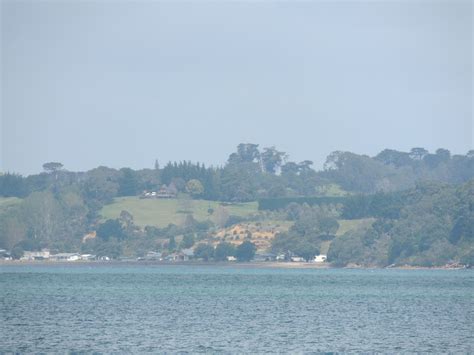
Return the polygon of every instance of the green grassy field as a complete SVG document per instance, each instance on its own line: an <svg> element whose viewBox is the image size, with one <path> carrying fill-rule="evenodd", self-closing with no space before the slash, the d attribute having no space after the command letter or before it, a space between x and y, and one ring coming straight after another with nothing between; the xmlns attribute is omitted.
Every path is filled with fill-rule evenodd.
<svg viewBox="0 0 474 355"><path fill-rule="evenodd" d="M0 213L1 213L9 208L21 202L22 200L18 198L14 197L10 197L4 198L6 197L0 197Z"/></svg>
<svg viewBox="0 0 474 355"><path fill-rule="evenodd" d="M366 219L344 220L338 220L339 227L336 233L337 237L342 235L350 231L369 228L375 220L374 218L364 218ZM323 254L327 254L332 241L330 239L329 241L325 241L321 244L320 253Z"/></svg>
<svg viewBox="0 0 474 355"><path fill-rule="evenodd" d="M164 227L171 223L178 225L182 223L186 214L183 210L188 210L192 213L194 218L199 221L212 220L213 216L208 214L208 209L212 208L215 212L219 206L219 202L199 200L189 200L189 202L184 202L177 199L140 199L137 197L124 197L120 198L116 198L113 203L105 206L101 212L101 216L105 219L114 218L118 218L121 212L125 210L132 214L134 218L135 224L142 227L147 225L160 227ZM229 215L234 215L243 217L257 212L258 206L256 202L233 204L225 206Z"/></svg>
<svg viewBox="0 0 474 355"><path fill-rule="evenodd" d="M375 219L373 218L365 218L365 219L343 220L344 219L338 220L339 226L339 227L336 233L336 236L341 236L347 232L353 230L368 228L374 223Z"/></svg>

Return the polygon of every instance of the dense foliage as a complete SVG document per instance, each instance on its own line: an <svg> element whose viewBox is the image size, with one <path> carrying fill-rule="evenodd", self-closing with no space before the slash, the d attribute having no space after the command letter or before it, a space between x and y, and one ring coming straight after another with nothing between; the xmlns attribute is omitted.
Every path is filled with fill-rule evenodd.
<svg viewBox="0 0 474 355"><path fill-rule="evenodd" d="M437 266L455 262L464 262L468 261L474 249L474 179L458 187L436 183L419 184L416 188L407 193L398 214L379 217L369 228L344 235L334 240L329 250L328 256L329 260L340 265L351 263L361 264L386 265L392 264L401 265ZM395 204L399 207L399 200Z"/></svg>
<svg viewBox="0 0 474 355"><path fill-rule="evenodd" d="M320 253L321 244L326 241L334 239L339 225L337 221L338 211L332 207L318 206L300 205L293 203L287 207L287 218L296 221L287 233L281 233L276 236L272 244L272 249L277 253L284 253L290 256L295 255L302 257L308 261L312 259Z"/></svg>
<svg viewBox="0 0 474 355"><path fill-rule="evenodd" d="M298 163L289 161L286 153L279 151L274 147L260 149L257 144L238 144L237 151L231 154L223 167L207 167L203 164L186 161L168 163L162 169L156 162L154 169L133 170L127 167L119 170L103 167L99 167L86 172L75 173L64 170L62 164L54 162L44 164L45 173L24 177L10 172L0 176L0 196L23 198L36 191L42 191L64 187L76 186L89 205L108 203L116 196L135 196L146 190L157 190L163 185L173 185L178 191L191 193L196 198L225 201L254 201L261 198L262 209L284 208L283 204L290 203L283 198L304 197L308 198L319 197L328 195L327 186L341 186L344 191L357 194L398 191L414 188L419 181L436 181L455 184L466 182L473 177L474 165L474 151L470 151L465 155L451 155L448 150L438 149L433 155L422 148L414 148L409 152L401 152L387 149L372 158L364 155L337 151L330 154L327 159L324 170L318 172L311 168L312 162L308 160Z"/></svg>
<svg viewBox="0 0 474 355"><path fill-rule="evenodd" d="M60 162L44 163L42 173L25 177L12 173L0 174L0 197L12 199L12 204L0 205L0 246L21 255L22 250L35 250L45 247L58 251L81 251L104 255L143 255L149 250L175 251L195 246L202 259L224 260L231 255L246 261L256 252L248 243L236 248L226 243L211 248L202 241L210 236L209 231L241 222L243 217L229 216L223 208L208 211L215 219L215 223L196 221L190 214L180 226L173 225L163 228L135 226L131 213L123 211L119 218L103 221L100 215L101 208L121 196L144 196L145 191L165 191L182 202L182 213L189 213L185 203L191 198L233 203L259 200L260 216L273 215L295 223L289 231L278 235L271 245L275 252L297 255L309 260L329 247L328 257L334 264L345 265L349 263L381 265L398 264L437 265L449 262L473 262L473 201L474 151L463 155L452 155L444 148L431 153L422 148L413 148L409 153L386 149L374 157L339 151L329 154L323 171L314 171L311 161L291 162L286 154L273 147L260 148L257 144L241 143L222 167L207 167L202 164L185 161L169 163L161 168L156 161L153 169L134 170L129 168L115 169L102 166L86 172L68 172ZM345 220L367 219L374 222L336 237L340 219Z"/></svg>
<svg viewBox="0 0 474 355"><path fill-rule="evenodd" d="M259 210L280 210L285 208L292 203L303 204L307 204L311 206L316 205L339 204L345 204L347 198L343 197L333 196L319 196L317 197L289 197L271 198L267 198L259 199L258 204Z"/></svg>

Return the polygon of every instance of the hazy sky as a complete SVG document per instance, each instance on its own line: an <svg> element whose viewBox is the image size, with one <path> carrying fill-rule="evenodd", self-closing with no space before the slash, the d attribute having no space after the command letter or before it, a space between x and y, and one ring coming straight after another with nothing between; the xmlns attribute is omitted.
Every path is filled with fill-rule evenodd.
<svg viewBox="0 0 474 355"><path fill-rule="evenodd" d="M432 151L441 146L463 155L473 147L472 59L473 1L394 1L216 2L106 1L33 1L3 0L1 21L2 101L1 170L26 174L39 172L44 161L61 161L68 170L86 170L101 165L138 168L152 167L156 157L162 165L169 160L190 160L222 165L239 142L251 142L266 146L275 145L296 160L311 159L318 169L332 150L346 150L372 155L387 147L402 150L420 145Z"/></svg>

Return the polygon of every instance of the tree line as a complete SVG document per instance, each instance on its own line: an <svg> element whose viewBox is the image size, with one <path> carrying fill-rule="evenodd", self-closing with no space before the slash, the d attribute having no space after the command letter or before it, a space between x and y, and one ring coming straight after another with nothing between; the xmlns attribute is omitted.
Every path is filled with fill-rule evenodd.
<svg viewBox="0 0 474 355"><path fill-rule="evenodd" d="M207 167L203 164L186 161L169 163L162 167L156 162L154 168L137 170L128 168L114 169L102 166L85 172L68 172L60 162L44 163L44 172L24 177L13 173L0 174L0 197L13 197L9 203L0 205L0 248L24 250L35 250L45 247L63 251L79 251L101 253L118 256L124 253L141 255L147 250L176 250L203 243L214 227L210 221L198 222L189 214L183 226L152 227L140 228L134 224L133 217L124 210L117 220L103 221L100 216L101 208L120 196L137 196L145 190L158 190L162 185L173 186L179 193L188 194L195 198L222 201L229 203L260 200L262 214L274 215L274 219L286 219L294 223L288 232L279 234L273 241L272 248L275 252L296 254L309 260L330 245L327 257L336 264L367 263L386 265L394 263L406 263L428 265L450 260L469 260L472 251L473 205L474 152L470 151L465 155L452 155L442 148L431 154L422 148L414 148L409 152L400 152L387 149L372 157L346 152L335 152L330 154L322 171L313 170L311 161L291 162L286 153L271 147L260 149L257 144L241 143L223 167ZM365 218L371 222L358 230L335 238L340 219L352 220ZM231 248L223 245L211 255L210 248L206 247L210 259L221 260L223 251ZM84 236L92 231L97 231L97 238L85 241ZM230 215L228 220L237 223L242 220ZM238 256L235 251L225 256Z"/></svg>
<svg viewBox="0 0 474 355"><path fill-rule="evenodd" d="M450 263L461 263L465 265L474 265L474 179L459 186L436 182L428 182L418 183L416 187L405 191L388 195L358 196L349 199L351 205L315 205L291 203L283 210L286 214L286 219L296 221L289 231L278 235L272 240L272 248L275 252L293 254L303 257L308 260L312 259L330 242L327 252L328 260L335 265L342 266L353 264L368 266L410 265L421 266L440 266ZM339 221L354 216L358 226L336 237Z"/></svg>
<svg viewBox="0 0 474 355"><path fill-rule="evenodd" d="M433 154L422 148L414 148L407 152L386 149L373 157L346 152L336 151L329 155L322 171L317 171L312 168L312 162L308 160L299 163L290 161L287 154L272 147L260 149L258 144L242 143L237 146L236 152L230 153L226 165L219 167L207 167L203 164L184 161L167 163L162 169L156 161L153 169L134 170L129 168L115 169L101 166L86 172L71 172L63 169L62 163L52 162L44 164L44 172L26 177L13 173L0 174L0 196L24 198L33 192L68 186L76 186L85 200L94 200L98 203L109 203L114 197L139 195L143 190L158 190L163 184L168 185L172 184L178 191L188 192L188 182L192 180L203 187L194 191L194 198L232 202L253 201L258 199L273 198L311 197L325 195L327 186L336 185L348 193L363 194L404 190L415 187L418 181L436 181L457 184L465 182L473 177L474 165L474 151L470 151L465 155L452 155L447 149L439 149Z"/></svg>

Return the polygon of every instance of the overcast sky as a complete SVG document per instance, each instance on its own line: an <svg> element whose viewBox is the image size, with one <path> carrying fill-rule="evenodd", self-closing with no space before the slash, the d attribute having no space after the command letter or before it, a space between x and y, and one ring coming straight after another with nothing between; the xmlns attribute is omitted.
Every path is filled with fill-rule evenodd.
<svg viewBox="0 0 474 355"><path fill-rule="evenodd" d="M223 164L239 142L259 143L262 147L274 145L289 154L292 160L313 160L319 169L330 151L344 150L373 155L385 148L406 150L419 145L433 151L440 146L462 154L473 148L472 60L473 1L362 1L250 2L72 1L33 1L3 0L1 22L2 113L0 170L27 174L40 172L45 161L60 161L69 170L87 170L100 165L115 167L152 168L156 157L162 166L169 160L193 160L215 165Z"/></svg>

